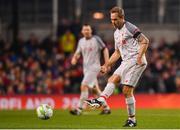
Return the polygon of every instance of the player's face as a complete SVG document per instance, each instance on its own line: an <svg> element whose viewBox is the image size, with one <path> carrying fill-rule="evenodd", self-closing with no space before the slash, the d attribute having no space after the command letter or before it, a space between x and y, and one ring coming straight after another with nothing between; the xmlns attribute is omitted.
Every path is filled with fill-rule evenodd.
<svg viewBox="0 0 180 130"><path fill-rule="evenodd" d="M82 31L83 36L86 38L90 38L92 35L92 30L90 26L83 26Z"/></svg>
<svg viewBox="0 0 180 130"><path fill-rule="evenodd" d="M112 25L116 28L121 28L124 22L124 18L122 15L121 17L117 14L119 13L111 13L111 19Z"/></svg>

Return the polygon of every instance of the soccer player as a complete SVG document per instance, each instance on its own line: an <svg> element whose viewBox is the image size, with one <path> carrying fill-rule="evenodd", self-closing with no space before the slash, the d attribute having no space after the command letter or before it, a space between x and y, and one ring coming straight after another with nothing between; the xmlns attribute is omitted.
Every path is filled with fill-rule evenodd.
<svg viewBox="0 0 180 130"><path fill-rule="evenodd" d="M79 115L81 114L83 109L83 105L84 101L88 99L89 91L87 90L92 89L94 89L99 97L101 92L102 91L100 91L97 80L97 75L99 74L101 67L100 63L100 59L101 51L103 51L104 59L105 62L107 62L109 58L109 54L108 50L102 40L98 36L94 35L92 35L92 29L90 25L86 24L84 24L81 31L84 37L79 40L77 49L76 50L71 61L71 65L75 65L80 57L80 54L82 54L83 60L83 69L84 77L81 83L81 92L80 99L78 105L79 106L75 109L70 111L71 114L75 115ZM102 114L110 114L111 112L109 106L108 106L105 101L105 104L101 113Z"/></svg>
<svg viewBox="0 0 180 130"><path fill-rule="evenodd" d="M146 56L145 58L145 53L148 47L149 41L147 38L136 26L129 22L125 20L124 10L123 9L118 7L115 7L110 10L110 15L112 24L115 28L116 29L114 33L115 46L115 50L113 54L111 56L107 63L106 63L101 67L101 71L105 73L106 73L108 69L106 68L111 67L121 56L122 60L121 65L117 68L113 74L108 80L108 82L104 90L99 98L90 100L86 100L85 102L92 107L98 107L103 106L103 105L106 100L113 92L115 88L115 84L120 83L124 86L123 87L122 91L125 97L125 101L127 106L128 118L124 125L122 126L127 127L135 127L137 124L135 116L135 99L133 93L133 92L138 81L140 77L145 69L147 65Z"/></svg>

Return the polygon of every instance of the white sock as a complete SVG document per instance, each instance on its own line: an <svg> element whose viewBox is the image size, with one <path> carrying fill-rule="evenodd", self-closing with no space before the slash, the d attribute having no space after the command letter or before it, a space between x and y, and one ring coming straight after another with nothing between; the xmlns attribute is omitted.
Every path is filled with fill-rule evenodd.
<svg viewBox="0 0 180 130"><path fill-rule="evenodd" d="M132 97L126 98L125 101L126 99L127 109L128 115L130 120L133 120L131 121L136 122L135 115L135 100L134 96ZM134 117L131 117L132 116Z"/></svg>
<svg viewBox="0 0 180 130"><path fill-rule="evenodd" d="M129 117L128 119L134 122L136 122L136 118L134 117Z"/></svg>
<svg viewBox="0 0 180 130"><path fill-rule="evenodd" d="M112 94L114 91L115 87L114 83L108 83L105 88L103 92L102 91L101 95L97 100L101 102L103 102L104 109L109 110L107 109L111 109L110 108L107 103L106 100L111 94L112 96Z"/></svg>
<svg viewBox="0 0 180 130"><path fill-rule="evenodd" d="M109 97L110 96L111 96L114 91L115 87L115 84L113 83L108 83L105 88L103 92L102 92L100 97L98 99L99 101L103 101Z"/></svg>
<svg viewBox="0 0 180 130"><path fill-rule="evenodd" d="M83 104L86 99L88 99L88 95L89 95L88 91L82 91L80 97L78 105L78 107L82 109L83 108Z"/></svg>
<svg viewBox="0 0 180 130"><path fill-rule="evenodd" d="M103 105L103 109L106 110L110 110L110 108L106 101L107 100L104 100Z"/></svg>

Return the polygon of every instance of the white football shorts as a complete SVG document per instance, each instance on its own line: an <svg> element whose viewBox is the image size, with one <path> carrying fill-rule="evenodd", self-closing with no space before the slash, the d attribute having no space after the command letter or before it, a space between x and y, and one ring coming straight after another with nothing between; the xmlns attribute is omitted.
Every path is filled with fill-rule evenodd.
<svg viewBox="0 0 180 130"><path fill-rule="evenodd" d="M138 65L134 60L130 60L128 61L123 61L119 67L118 67L114 73L115 75L119 75L121 79L121 84L126 85L128 85L134 87L136 86L138 81L141 76L147 65L147 62L143 63L142 65Z"/></svg>
<svg viewBox="0 0 180 130"><path fill-rule="evenodd" d="M83 79L81 83L82 85L86 85L90 88L92 88L96 85L98 81L97 82L97 78L99 71L89 71L91 70L87 71L84 73L84 75Z"/></svg>

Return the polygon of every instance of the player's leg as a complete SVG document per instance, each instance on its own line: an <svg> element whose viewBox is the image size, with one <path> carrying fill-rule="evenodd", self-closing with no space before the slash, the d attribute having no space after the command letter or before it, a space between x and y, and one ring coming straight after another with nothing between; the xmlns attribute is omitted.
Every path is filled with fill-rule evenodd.
<svg viewBox="0 0 180 130"><path fill-rule="evenodd" d="M86 85L82 84L81 87L81 92L80 99L78 104L78 108L83 109L83 105L84 101L88 98L89 95L88 90L89 87Z"/></svg>
<svg viewBox="0 0 180 130"><path fill-rule="evenodd" d="M96 96L98 96L99 97L102 91L101 91L99 86L98 81L97 81L93 89L94 89Z"/></svg>
<svg viewBox="0 0 180 130"><path fill-rule="evenodd" d="M123 78L122 83L123 85L124 83L123 90L123 94L124 94L127 107L128 119L125 124L124 126L127 127L133 127L137 125L135 115L136 114L135 111L136 108L135 107L136 103L135 105L135 98L133 92L134 94L134 89L141 75L145 69L146 67L146 65L137 65L137 64L133 62L129 62L126 64L127 68L123 71L122 80Z"/></svg>
<svg viewBox="0 0 180 130"><path fill-rule="evenodd" d="M89 94L88 89L89 87L86 85L82 84L81 87L81 92L79 100L78 105L76 109L70 111L71 114L76 115L80 115L81 114L83 109L83 105L84 101L88 99Z"/></svg>
<svg viewBox="0 0 180 130"><path fill-rule="evenodd" d="M99 98L91 100L86 100L85 102L92 107L98 108L99 107L104 105L106 101L107 98L113 94L115 88L115 84L119 83L120 81L120 76L116 74L113 74L108 80L108 82L105 88L102 93L101 93Z"/></svg>
<svg viewBox="0 0 180 130"><path fill-rule="evenodd" d="M80 115L82 112L83 108L83 104L86 99L88 99L89 93L89 86L91 86L92 77L91 79L91 73L87 72L83 74L85 75L84 76L83 79L81 83L80 91L81 91L79 100L78 105L76 109L70 111L71 114L76 115Z"/></svg>
<svg viewBox="0 0 180 130"><path fill-rule="evenodd" d="M82 112L83 108L83 105L84 101L88 99L89 93L88 93L89 91L87 90L94 88L95 84L96 86L97 79L98 78L96 78L99 72L100 71L86 71L86 74L85 72L84 77L81 84L82 84L81 87L81 92L80 99L78 104L78 108L75 110L79 110L79 112Z"/></svg>
<svg viewBox="0 0 180 130"><path fill-rule="evenodd" d="M104 90L101 94L99 98L97 99L100 101L104 101L112 95L114 91L116 84L118 84L120 81L120 76L116 74L113 74L108 80L108 82Z"/></svg>
<svg viewBox="0 0 180 130"><path fill-rule="evenodd" d="M124 64L121 64L116 70L112 76L108 79L108 82L105 88L101 94L99 98L91 100L86 100L85 102L92 107L96 107L94 108L98 107L97 108L103 105L107 98L113 94L116 84L120 83L121 79L122 71L124 67Z"/></svg>
<svg viewBox="0 0 180 130"><path fill-rule="evenodd" d="M136 126L135 110L135 99L133 94L134 88L134 87L126 85L124 86L123 87L123 94L124 94L127 107L128 117L128 119L125 123L124 127L130 127L128 126L132 127Z"/></svg>
<svg viewBox="0 0 180 130"><path fill-rule="evenodd" d="M110 114L111 112L110 108L106 101L104 103L103 109L100 114L102 115L105 114ZM99 97L101 95L101 91L97 80L95 87L94 88L95 92L96 90L96 95Z"/></svg>

